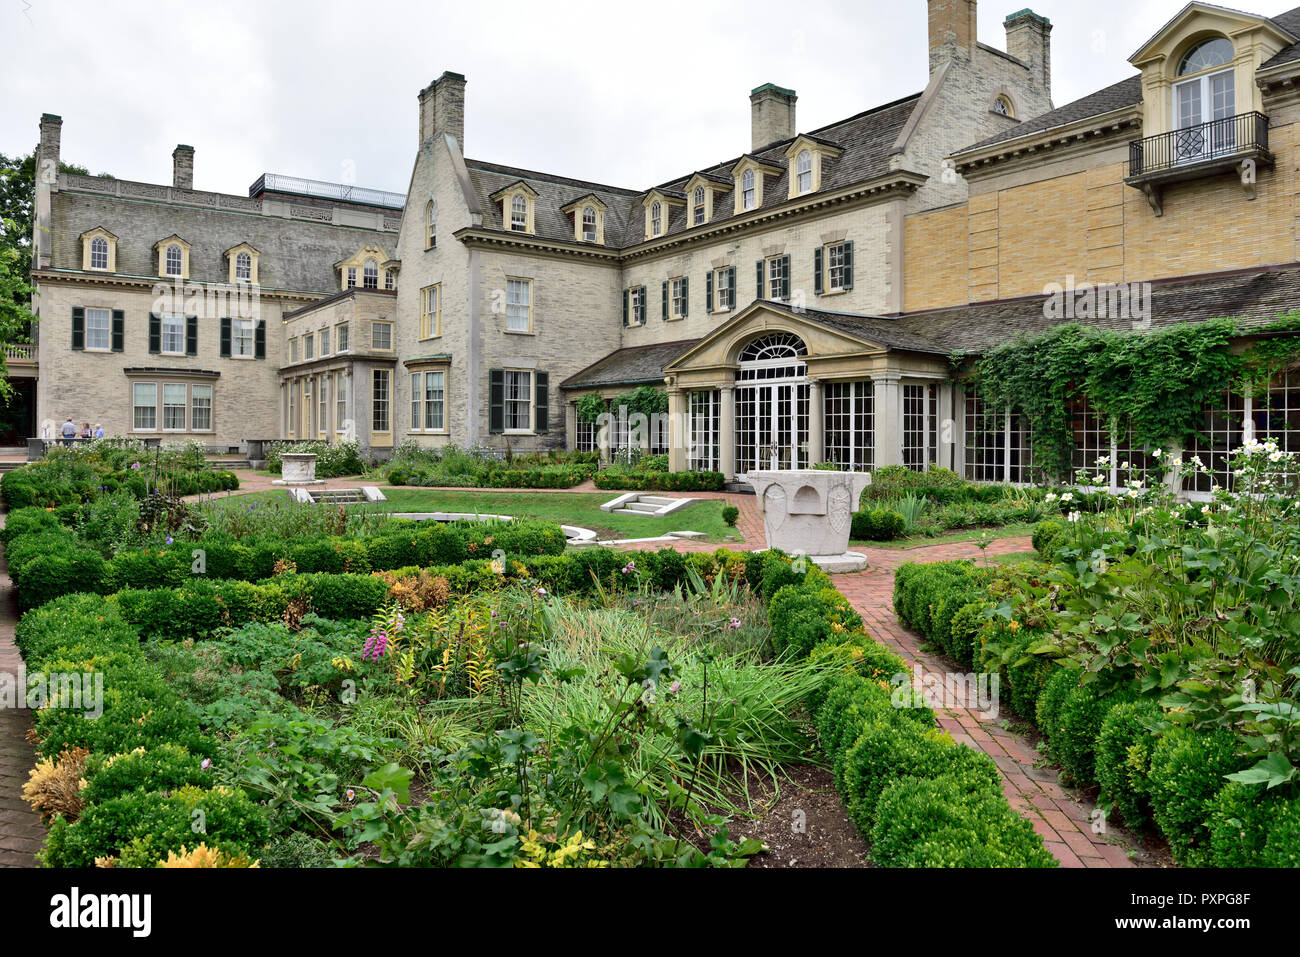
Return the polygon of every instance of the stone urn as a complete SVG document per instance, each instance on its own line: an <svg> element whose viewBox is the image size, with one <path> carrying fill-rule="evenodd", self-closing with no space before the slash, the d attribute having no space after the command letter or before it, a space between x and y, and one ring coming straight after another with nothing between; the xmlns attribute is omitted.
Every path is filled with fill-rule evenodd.
<svg viewBox="0 0 1300 957"><path fill-rule="evenodd" d="M281 455L282 469L282 478L274 481L274 485L295 486L324 484L315 477L316 453L285 453Z"/></svg>
<svg viewBox="0 0 1300 957"><path fill-rule="evenodd" d="M858 570L866 566L865 555L848 552L852 516L862 493L871 483L870 473L815 470L751 471L746 475L755 491L760 511L763 515L768 546L787 552L807 555L828 571Z"/></svg>

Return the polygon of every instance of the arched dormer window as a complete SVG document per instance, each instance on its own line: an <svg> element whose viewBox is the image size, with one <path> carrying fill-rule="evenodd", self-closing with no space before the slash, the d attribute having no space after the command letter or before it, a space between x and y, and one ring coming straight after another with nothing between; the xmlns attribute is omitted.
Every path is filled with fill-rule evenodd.
<svg viewBox="0 0 1300 957"><path fill-rule="evenodd" d="M812 190L812 156L810 150L804 149L797 156L797 193L801 195Z"/></svg>
<svg viewBox="0 0 1300 957"><path fill-rule="evenodd" d="M1199 161L1217 154L1230 154L1237 149L1237 131L1232 119L1236 113L1235 71L1232 65L1234 51L1232 43L1224 37L1213 37L1193 46L1179 61L1178 80L1173 84L1173 129L1180 131L1174 142L1177 161L1183 163Z"/></svg>
<svg viewBox="0 0 1300 957"><path fill-rule="evenodd" d="M700 225L705 222L706 212L706 200L705 191L703 186L697 186L693 192L693 225Z"/></svg>
<svg viewBox="0 0 1300 957"><path fill-rule="evenodd" d="M1185 76L1215 67L1230 64L1234 58L1235 53L1231 41L1223 37L1214 37L1194 46L1183 57L1178 68L1178 76Z"/></svg>
<svg viewBox="0 0 1300 957"><path fill-rule="evenodd" d="M434 200L430 200L426 208L426 249L433 248L436 244L437 205Z"/></svg>
<svg viewBox="0 0 1300 957"><path fill-rule="evenodd" d="M90 269L107 270L109 265L109 243L104 237L95 237L90 243Z"/></svg>
<svg viewBox="0 0 1300 957"><path fill-rule="evenodd" d="M378 289L378 267L376 262L372 259L367 259L364 264L363 269L363 287L366 289Z"/></svg>
<svg viewBox="0 0 1300 957"><path fill-rule="evenodd" d="M991 111L996 114L1010 118L1015 118L1015 113L1014 108L1009 98L1005 95L998 95L994 100L991 107Z"/></svg>
<svg viewBox="0 0 1300 957"><path fill-rule="evenodd" d="M511 214L510 227L512 231L518 231L522 232L527 231L527 203L526 198L522 195L517 194L511 198Z"/></svg>
<svg viewBox="0 0 1300 957"><path fill-rule="evenodd" d="M742 210L748 211L755 208L755 174L753 170L749 169L744 172L742 176L741 188L742 202Z"/></svg>
<svg viewBox="0 0 1300 957"><path fill-rule="evenodd" d="M251 281L252 269L252 262L250 254L246 252L241 252L237 254L235 264L235 276L236 280L246 282Z"/></svg>
<svg viewBox="0 0 1300 957"><path fill-rule="evenodd" d="M585 206L582 212L582 233L583 241L588 242L597 242L597 217L595 208L591 206Z"/></svg>
<svg viewBox="0 0 1300 957"><path fill-rule="evenodd" d="M181 247L176 244L169 244L165 251L165 274L168 276L181 276L183 268L183 259Z"/></svg>
<svg viewBox="0 0 1300 957"><path fill-rule="evenodd" d="M651 207L651 232L652 238L662 235L662 205L659 201L655 201Z"/></svg>

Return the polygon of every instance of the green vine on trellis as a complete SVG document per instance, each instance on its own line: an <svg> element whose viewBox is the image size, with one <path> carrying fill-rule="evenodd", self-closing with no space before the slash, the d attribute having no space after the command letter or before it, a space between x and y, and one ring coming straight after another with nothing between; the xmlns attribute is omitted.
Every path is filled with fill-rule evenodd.
<svg viewBox="0 0 1300 957"><path fill-rule="evenodd" d="M595 393L589 393L580 397L576 403L578 419L583 422L596 422L601 414L611 411L616 415L620 406L626 406L628 417L639 413L649 417L656 414L662 414L668 412L668 396L666 391L652 386L642 386L634 390L614 397L608 400Z"/></svg>
<svg viewBox="0 0 1300 957"><path fill-rule="evenodd" d="M1069 400L1085 397L1091 411L1109 423L1131 426L1135 444L1148 447L1180 446L1200 436L1206 407L1214 407L1222 392L1246 382L1267 382L1271 374L1291 366L1300 356L1300 340L1289 336L1261 340L1246 351L1233 348L1234 339L1241 335L1234 320L1221 319L1144 333L1089 329L1074 324L1057 327L1039 336L998 347L974 364L974 383L981 397L996 408L1009 406L1024 417L1033 434L1034 464L1058 479L1070 475L1074 447ZM1300 329L1300 319L1291 315L1260 331L1279 332Z"/></svg>

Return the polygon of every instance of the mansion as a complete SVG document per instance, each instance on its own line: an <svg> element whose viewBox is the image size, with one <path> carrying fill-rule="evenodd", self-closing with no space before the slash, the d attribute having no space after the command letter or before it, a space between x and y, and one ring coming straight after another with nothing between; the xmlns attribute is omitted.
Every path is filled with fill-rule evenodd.
<svg viewBox="0 0 1300 957"><path fill-rule="evenodd" d="M1300 307L1300 155L1292 154L1300 109L1300 8L1271 17L1191 2L1129 58L1133 73L1059 108L1051 100L1051 22L1028 9L1006 17L1004 50L977 41L975 0L928 0L928 73L919 92L810 131L797 126L795 91L767 83L750 93L751 144L727 162L692 168L653 188L603 185L466 157L466 77L447 71L418 95L419 137L405 195L265 174L242 196L194 189L195 150L177 146L170 186L59 172L61 118L40 118L33 267L39 343L11 348L10 375L33 391L33 436L72 419L102 424L108 434L200 442L224 452L256 439L355 441L377 457L408 441L526 451L595 446L596 427L578 413L585 396L611 400L643 385L667 390L671 435L660 437L673 469L715 469L740 482L750 470L834 463L853 469L941 464L977 481L1030 481L1029 434L1011 409L993 416L959 374L966 358L1070 320L1128 330L1234 317L1246 333ZM1300 373L1289 373L1208 413L1204 454L1220 457L1252 428L1300 451ZM1078 454L1143 457L1116 427L1075 409ZM1125 308L1062 313L1051 296L1099 286L1134 291Z"/></svg>

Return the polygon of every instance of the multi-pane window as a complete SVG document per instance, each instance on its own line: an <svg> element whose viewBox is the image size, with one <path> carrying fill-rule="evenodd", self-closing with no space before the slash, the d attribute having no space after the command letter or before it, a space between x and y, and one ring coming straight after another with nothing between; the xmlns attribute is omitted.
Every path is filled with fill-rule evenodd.
<svg viewBox="0 0 1300 957"><path fill-rule="evenodd" d="M596 211L591 205L583 208L582 217L582 230L583 240L587 242L596 242L597 236L597 222Z"/></svg>
<svg viewBox="0 0 1300 957"><path fill-rule="evenodd" d="M320 353L321 357L330 354L330 332L329 328L324 328L319 331Z"/></svg>
<svg viewBox="0 0 1300 957"><path fill-rule="evenodd" d="M395 289L396 279L396 272L392 269L384 270L384 286L385 290L391 291Z"/></svg>
<svg viewBox="0 0 1300 957"><path fill-rule="evenodd" d="M426 208L426 248L433 248L436 244L437 206L435 201L430 200Z"/></svg>
<svg viewBox="0 0 1300 957"><path fill-rule="evenodd" d="M85 313L85 348L89 350L109 350L111 342L111 310L98 308L86 308Z"/></svg>
<svg viewBox="0 0 1300 957"><path fill-rule="evenodd" d="M531 429L531 383L532 373L527 371L508 371L504 372L504 411L505 427L507 431L527 431Z"/></svg>
<svg viewBox="0 0 1300 957"><path fill-rule="evenodd" d="M372 431L384 433L390 431L390 371L385 369L373 369L372 374Z"/></svg>
<svg viewBox="0 0 1300 957"><path fill-rule="evenodd" d="M184 384L165 383L163 387L163 431L185 431L186 421L187 388Z"/></svg>
<svg viewBox="0 0 1300 957"><path fill-rule="evenodd" d="M812 190L812 156L810 150L802 150L797 157L797 193L801 195Z"/></svg>
<svg viewBox="0 0 1300 957"><path fill-rule="evenodd" d="M318 378L317 390L318 400L318 432L324 435L328 430L328 393L327 389L328 377L323 375Z"/></svg>
<svg viewBox="0 0 1300 957"><path fill-rule="evenodd" d="M687 460L688 471L717 471L719 467L719 456L720 392L716 390L691 392L688 397L689 441Z"/></svg>
<svg viewBox="0 0 1300 957"><path fill-rule="evenodd" d="M347 269L346 285L348 289L356 288L356 268L349 266Z"/></svg>
<svg viewBox="0 0 1300 957"><path fill-rule="evenodd" d="M576 424L575 445L575 451L586 452L597 451L598 428L596 422L580 420Z"/></svg>
<svg viewBox="0 0 1300 957"><path fill-rule="evenodd" d="M788 257L782 256L770 259L766 262L768 281L767 286L770 299L780 301L790 298L790 261Z"/></svg>
<svg viewBox="0 0 1300 957"><path fill-rule="evenodd" d="M1093 476L1099 471L1105 475L1107 487L1122 488L1131 480L1145 481L1160 474L1156 462L1134 439L1131 424L1113 422L1093 410L1085 398L1077 398L1068 403L1074 447L1072 466L1076 479L1081 471ZM1239 415L1235 420L1239 424Z"/></svg>
<svg viewBox="0 0 1300 957"><path fill-rule="evenodd" d="M531 328L531 280L523 279L507 279L507 306L506 329L513 332L529 332Z"/></svg>
<svg viewBox="0 0 1300 957"><path fill-rule="evenodd" d="M636 286L629 289L630 319L632 325L644 324L646 317L646 290L644 286Z"/></svg>
<svg viewBox="0 0 1300 957"><path fill-rule="evenodd" d="M302 399L303 433L304 438L310 437L311 431L311 425L310 421L313 408L312 397L313 377L305 377L302 381L302 388L303 394Z"/></svg>
<svg viewBox="0 0 1300 957"><path fill-rule="evenodd" d="M163 354L178 355L184 354L185 348L185 320L184 316L164 315L161 319L161 350Z"/></svg>
<svg viewBox="0 0 1300 957"><path fill-rule="evenodd" d="M378 289L378 268L375 261L368 259L363 266L363 288L372 290Z"/></svg>
<svg viewBox="0 0 1300 957"><path fill-rule="evenodd" d="M705 191L703 187L697 186L694 191L693 196L693 225L702 225L705 221L706 206L705 197Z"/></svg>
<svg viewBox="0 0 1300 957"><path fill-rule="evenodd" d="M755 208L756 195L755 192L755 174L753 170L746 170L742 175L741 187L742 205L742 210L748 211Z"/></svg>
<svg viewBox="0 0 1300 957"><path fill-rule="evenodd" d="M314 334L308 334L304 336L304 358L309 360L315 358L315 341Z"/></svg>
<svg viewBox="0 0 1300 957"><path fill-rule="evenodd" d="M422 289L419 337L423 339L433 338L440 335L440 284L433 284Z"/></svg>
<svg viewBox="0 0 1300 957"><path fill-rule="evenodd" d="M372 348L381 351L392 351L392 323L376 321L372 323L371 329L372 333Z"/></svg>
<svg viewBox="0 0 1300 957"><path fill-rule="evenodd" d="M337 336L337 351L341 353L347 352L349 348L349 326L346 322L336 326Z"/></svg>
<svg viewBox="0 0 1300 957"><path fill-rule="evenodd" d="M108 267L108 243L106 239L102 237L97 237L91 240L90 249L90 268L95 269L106 270Z"/></svg>
<svg viewBox="0 0 1300 957"><path fill-rule="evenodd" d="M844 243L837 243L826 247L828 289L832 291L842 291L848 287L846 265L848 265L848 245Z"/></svg>
<svg viewBox="0 0 1300 957"><path fill-rule="evenodd" d="M651 207L651 237L658 237L662 232L662 205L659 201L655 201Z"/></svg>
<svg viewBox="0 0 1300 957"><path fill-rule="evenodd" d="M671 313L671 318L681 318L687 315L688 304L687 299L687 284L685 278L677 278L670 281Z"/></svg>
<svg viewBox="0 0 1300 957"><path fill-rule="evenodd" d="M255 320L246 318L234 318L232 322L232 355L238 357L253 357L255 350Z"/></svg>
<svg viewBox="0 0 1300 957"><path fill-rule="evenodd" d="M155 384L149 383L133 383L133 430L152 431L157 429L157 388Z"/></svg>
<svg viewBox="0 0 1300 957"><path fill-rule="evenodd" d="M925 471L937 458L937 433L935 419L937 411L937 386L917 385L903 385L903 422L902 453L903 465L915 471Z"/></svg>
<svg viewBox="0 0 1300 957"><path fill-rule="evenodd" d="M523 195L515 194L511 200L511 230L516 231L527 231L527 200Z"/></svg>
<svg viewBox="0 0 1300 957"><path fill-rule="evenodd" d="M735 267L725 267L714 271L715 311L726 311L734 308L735 302L734 289L732 285L732 277Z"/></svg>
<svg viewBox="0 0 1300 957"><path fill-rule="evenodd" d="M411 375L412 403L412 430L439 431L444 430L444 406L445 372L416 372Z"/></svg>
<svg viewBox="0 0 1300 957"><path fill-rule="evenodd" d="M237 254L235 264L235 276L237 281L251 281L251 265L252 263L250 254L246 252L241 252Z"/></svg>
<svg viewBox="0 0 1300 957"><path fill-rule="evenodd" d="M1184 487L1188 492L1211 493L1215 485L1224 488L1231 488L1230 462L1232 450L1241 446L1244 440L1243 425L1246 419L1244 396L1239 392L1225 392L1220 401L1204 411L1200 429L1201 434L1184 452ZM1209 470L1208 475L1197 472L1191 462L1194 457L1199 458L1204 467Z"/></svg>
<svg viewBox="0 0 1300 957"><path fill-rule="evenodd" d="M1253 396L1252 409L1253 436L1258 442L1275 441L1281 451L1295 453L1300 451L1300 368L1275 375L1266 391Z"/></svg>
<svg viewBox="0 0 1300 957"><path fill-rule="evenodd" d="M190 387L191 407L191 430L198 432L212 430L212 408L213 388L209 385L194 385Z"/></svg>
<svg viewBox="0 0 1300 957"><path fill-rule="evenodd" d="M297 428L296 409L297 386L291 382L287 390L288 418L288 434L292 435L296 435Z"/></svg>
<svg viewBox="0 0 1300 957"><path fill-rule="evenodd" d="M165 255L165 274L168 276L181 276L183 263L181 246L175 244L171 244L166 248Z"/></svg>
<svg viewBox="0 0 1300 957"><path fill-rule="evenodd" d="M346 427L348 418L347 405L348 373L338 370L334 373L335 407L335 427L337 432L342 433L347 431Z"/></svg>
<svg viewBox="0 0 1300 957"><path fill-rule="evenodd" d="M298 337L294 337L289 340L289 360L291 363L299 361L299 341Z"/></svg>
<svg viewBox="0 0 1300 957"><path fill-rule="evenodd" d="M851 471L870 470L874 463L874 386L870 380L849 382L827 382L824 387L824 440L825 460Z"/></svg>

